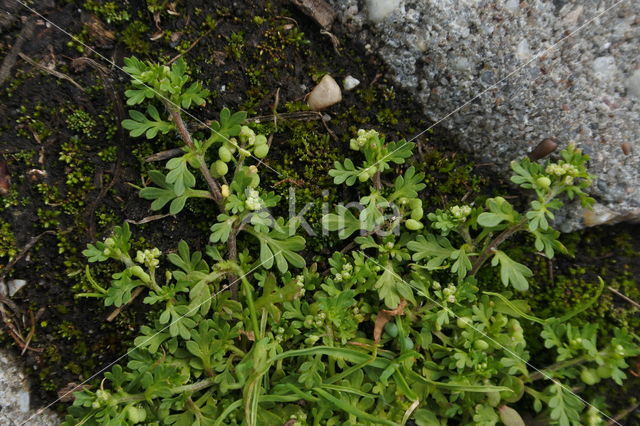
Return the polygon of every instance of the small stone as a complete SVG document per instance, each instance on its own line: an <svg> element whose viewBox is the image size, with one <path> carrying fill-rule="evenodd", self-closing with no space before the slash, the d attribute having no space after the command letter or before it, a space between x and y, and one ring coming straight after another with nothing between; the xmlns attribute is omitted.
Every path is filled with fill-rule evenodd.
<svg viewBox="0 0 640 426"><path fill-rule="evenodd" d="M341 89L331 75L326 74L310 93L307 98L307 105L313 110L318 111L340 102L342 99Z"/></svg>
<svg viewBox="0 0 640 426"><path fill-rule="evenodd" d="M508 0L505 4L505 8L506 8L513 12L517 12L518 11L520 7L519 0Z"/></svg>
<svg viewBox="0 0 640 426"><path fill-rule="evenodd" d="M349 91L352 90L360 84L359 80L350 75L346 76L343 81L343 86L345 91Z"/></svg>
<svg viewBox="0 0 640 426"><path fill-rule="evenodd" d="M636 70L627 80L626 85L630 95L640 98L640 69Z"/></svg>
<svg viewBox="0 0 640 426"><path fill-rule="evenodd" d="M25 390L22 390L18 395L18 407L20 411L25 412L25 413L29 411L30 405L30 396L29 391Z"/></svg>
<svg viewBox="0 0 640 426"><path fill-rule="evenodd" d="M531 52L529 44L527 40L523 39L518 45L516 51L516 55L521 61L525 61L529 59L531 55Z"/></svg>
<svg viewBox="0 0 640 426"><path fill-rule="evenodd" d="M562 20L562 23L567 26L573 26L577 24L578 20L582 13L584 9L583 6L580 5L567 14Z"/></svg>
<svg viewBox="0 0 640 426"><path fill-rule="evenodd" d="M400 4L400 0L367 0L368 14L369 20L375 23L381 22L387 17L392 14L394 10L398 8Z"/></svg>
<svg viewBox="0 0 640 426"><path fill-rule="evenodd" d="M625 142L621 144L621 148L624 154L626 155L630 155L632 151L631 146L632 145L628 142Z"/></svg>
<svg viewBox="0 0 640 426"><path fill-rule="evenodd" d="M617 70L614 57L610 56L603 56L595 59L592 66L596 77L600 80L611 80L614 76Z"/></svg>
<svg viewBox="0 0 640 426"><path fill-rule="evenodd" d="M544 158L557 149L558 145L554 140L550 138L546 138L535 147L528 155L529 158L534 161Z"/></svg>

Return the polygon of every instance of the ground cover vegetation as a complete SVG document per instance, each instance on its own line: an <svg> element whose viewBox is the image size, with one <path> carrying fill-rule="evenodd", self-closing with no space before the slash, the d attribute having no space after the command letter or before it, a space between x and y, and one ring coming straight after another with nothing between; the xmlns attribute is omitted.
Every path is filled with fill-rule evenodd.
<svg viewBox="0 0 640 426"><path fill-rule="evenodd" d="M283 420L281 424L375 424L380 421L415 424L508 421L512 408L529 422L605 424L610 416L633 425L637 418L638 357L629 359L635 343L617 329L638 333L638 309L618 295L640 300L637 282L640 265L636 226L619 226L558 235L548 226L557 202L580 194L586 184L581 154L574 149L549 161L558 167L518 162L521 190L489 173L489 165L472 163L458 150L450 135L431 132L405 146L400 140L429 126L406 93L393 88L376 56L347 43L338 55L317 26L287 2L252 2L243 6L224 0L212 5L205 2L64 2L39 10L76 36L75 41L40 24L22 52L74 79L80 87L20 60L0 93L0 166L4 167L0 208L0 274L7 281L22 277L29 283L4 303L0 341L22 356L33 380L34 402L47 404L66 394L55 408L64 413L73 395L69 391L163 327L168 328L112 370L101 388L102 374L88 381L83 404L69 410L70 415L98 423L120 409L114 422L151 423L161 415L172 422L207 421L228 410L222 424ZM327 71L335 76L356 75L363 83L323 115L308 111L302 97ZM88 44L134 73L152 71L154 78L169 77L170 83L158 91L173 104L144 89L140 82L100 67ZM195 146L168 160L164 155L186 145L170 106L184 104L189 114L180 115ZM21 26L16 23L0 42L0 56L7 54ZM170 325L207 297L214 296L185 321ZM189 350L211 339L218 343L198 356ZM251 418L252 408L244 406L245 395L266 417ZM93 248L89 270L82 252L88 241ZM150 60L122 62L125 51ZM144 369L150 360L161 361L162 369ZM220 335L221 326L218 313L231 328ZM219 183L220 199L212 191L211 180ZM202 173L201 160L207 164L211 181ZM179 371L176 383L161 378ZM479 393L477 386L496 386ZM624 353L614 354L619 341Z"/></svg>
<svg viewBox="0 0 640 426"><path fill-rule="evenodd" d="M338 205L322 218L323 230L337 232L341 240L352 239L352 250L334 253L323 272L299 254L306 248L300 217L274 217L271 211L281 197L260 187L260 162L269 154L268 138L245 125L246 115L224 109L208 130L192 135L186 127L183 112L193 105L203 104L209 92L190 80L183 60L170 67L127 58L125 70L132 76L132 88L126 92L130 118L121 123L135 137L155 138L159 133L176 132L184 142L183 153L167 161L164 171L149 171L151 184L140 189L140 197L153 201L150 208L179 214L189 198L205 198L219 211L203 252L191 250L184 239L166 258L156 246L132 252L130 227L127 223L102 242L89 245L83 253L91 263L115 260L123 265L108 285L99 284L86 272L95 291L80 296L103 298L105 305L124 306L137 288L146 288L145 304L158 306L127 354L128 363L111 368L98 389L77 392L66 424L113 424L155 422L170 424L402 424L410 420L417 424L524 424L520 411L555 424L597 424L610 416L579 395L580 389L608 378L620 385L626 377L627 359L640 354L637 337L620 327L607 337L597 327L573 319L599 299L604 283L596 285L590 299L558 317L538 318L519 294L528 289L533 272L501 249L501 243L520 231L532 234L535 250L552 259L556 251L567 251L549 223L565 199L580 201L587 208L593 201L584 191L592 181L585 168L588 157L570 144L555 161L514 161L512 182L536 194L525 212L519 212L504 197L489 197L483 206L458 205L424 214L424 175L406 164L416 144L404 140L387 142L376 130L358 130L349 147L359 155L336 162L329 174L336 184L357 187L363 195L356 205ZM522 326L534 329L555 362L546 366L532 364ZM503 291L491 291L475 276L481 268L498 268Z"/></svg>

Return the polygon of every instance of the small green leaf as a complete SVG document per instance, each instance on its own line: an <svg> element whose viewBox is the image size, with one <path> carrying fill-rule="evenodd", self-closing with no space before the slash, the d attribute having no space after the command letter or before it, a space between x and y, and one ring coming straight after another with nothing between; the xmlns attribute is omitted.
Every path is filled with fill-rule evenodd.
<svg viewBox="0 0 640 426"><path fill-rule="evenodd" d="M510 283L516 290L523 291L528 290L528 285L527 278L531 277L533 273L528 267L512 260L507 254L497 249L492 260L492 266L496 266L500 263L500 272L503 285L508 286Z"/></svg>

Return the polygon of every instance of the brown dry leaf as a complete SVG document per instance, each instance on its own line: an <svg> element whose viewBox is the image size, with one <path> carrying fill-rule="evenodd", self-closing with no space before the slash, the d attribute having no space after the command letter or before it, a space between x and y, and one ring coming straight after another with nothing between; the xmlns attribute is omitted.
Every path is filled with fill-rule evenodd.
<svg viewBox="0 0 640 426"><path fill-rule="evenodd" d="M224 65L227 54L223 51L213 51L211 55L215 65L219 66L220 65Z"/></svg>
<svg viewBox="0 0 640 426"><path fill-rule="evenodd" d="M80 385L74 382L70 382L65 386L57 391L58 397L61 402L71 402L75 400L74 392L78 392L91 387L88 385Z"/></svg>
<svg viewBox="0 0 640 426"><path fill-rule="evenodd" d="M180 40L184 33L182 32L174 32L170 35L170 39L172 44L173 45L177 44L179 40Z"/></svg>
<svg viewBox="0 0 640 426"><path fill-rule="evenodd" d="M374 329L374 340L376 344L379 343L381 335L385 325L392 317L404 314L404 309L407 304L407 300L401 300L397 307L392 310L381 310L378 314L376 318Z"/></svg>
<svg viewBox="0 0 640 426"><path fill-rule="evenodd" d="M246 336L249 341L255 341L255 336L253 331L250 331L240 330L240 334Z"/></svg>
<svg viewBox="0 0 640 426"><path fill-rule="evenodd" d="M168 14L175 16L179 16L180 14L180 13L176 11L176 3L174 2L167 4L167 8L166 10Z"/></svg>
<svg viewBox="0 0 640 426"><path fill-rule="evenodd" d="M155 41L156 41L163 37L164 33L164 31L163 30L159 30L150 36L150 40Z"/></svg>

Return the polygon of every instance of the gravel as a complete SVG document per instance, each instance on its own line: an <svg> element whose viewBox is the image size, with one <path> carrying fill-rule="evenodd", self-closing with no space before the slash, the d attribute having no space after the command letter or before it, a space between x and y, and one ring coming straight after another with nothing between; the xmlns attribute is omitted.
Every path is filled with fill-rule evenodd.
<svg viewBox="0 0 640 426"><path fill-rule="evenodd" d="M62 422L57 415L47 409L42 413L38 413L30 408L30 400L29 383L16 358L11 354L0 348L0 426L13 426L20 425L28 421L28 426L47 426L58 425Z"/></svg>
<svg viewBox="0 0 640 426"><path fill-rule="evenodd" d="M397 84L414 92L429 118L448 128L458 136L462 148L471 151L479 162L492 162L500 172L507 173L509 162L524 155L545 138L554 137L562 147L573 141L592 157L589 170L596 176L591 192L598 202L593 212L587 213L574 205L559 216L560 229L564 231L597 224L640 219L640 57L640 1L624 0L615 6L617 0L554 1L398 0L331 0L349 35L385 59ZM623 143L631 144L631 154L625 155L621 147Z"/></svg>

